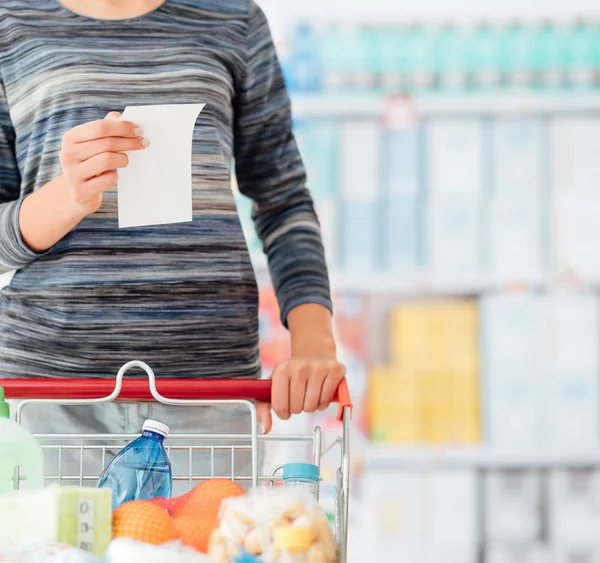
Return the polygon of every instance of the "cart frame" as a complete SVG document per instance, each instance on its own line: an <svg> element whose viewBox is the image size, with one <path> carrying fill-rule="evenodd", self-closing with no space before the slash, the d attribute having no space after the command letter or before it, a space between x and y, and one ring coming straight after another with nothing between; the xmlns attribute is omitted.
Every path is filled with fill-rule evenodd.
<svg viewBox="0 0 600 563"><path fill-rule="evenodd" d="M18 379L0 380L0 387L4 387L7 398L19 400L16 412L16 422L21 423L24 408L44 404L81 406L120 402L156 402L172 406L241 406L248 410L251 425L250 434L173 434L168 437L172 440L192 442L185 446L166 446L168 452L187 451L189 456L188 475L173 480L188 480L191 488L193 482L215 477L214 461L215 451L231 451L231 475L226 476L238 481L250 481L253 487L263 484L271 485L280 480L281 466L275 467L268 475L261 475L259 469L259 443L273 441L312 444L314 463L321 469L322 457L338 446L340 453L340 462L336 476L335 530L340 563L347 563L348 525L348 511L350 484L350 425L352 406L346 380L341 381L334 400L338 403L338 419L342 425L342 432L332 444L324 444L321 427L316 427L312 436L294 435L260 435L255 401L269 401L271 396L271 380L246 380L157 379L152 368L142 361L130 361L120 369L115 379ZM86 480L97 479L98 475L85 475L83 460L85 450L101 450L103 468L105 464L107 447L120 447L139 436L126 434L91 435L71 433L67 434L36 434L44 450L56 450L58 454L58 475L46 475L46 479L61 482L78 480L80 485ZM196 451L210 451L211 475L193 475L192 454ZM79 475L63 476L61 458L64 451L79 450ZM234 458L236 451L251 451L251 475L236 475ZM133 368L141 368L148 378L125 379L125 374ZM27 477L15 474L15 489ZM57 439L60 444L46 444ZM228 445L233 442L244 445Z"/></svg>

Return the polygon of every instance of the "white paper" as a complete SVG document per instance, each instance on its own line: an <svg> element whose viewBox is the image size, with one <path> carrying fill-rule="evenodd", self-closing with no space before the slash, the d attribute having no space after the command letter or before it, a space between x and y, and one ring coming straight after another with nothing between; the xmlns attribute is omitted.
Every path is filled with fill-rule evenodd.
<svg viewBox="0 0 600 563"><path fill-rule="evenodd" d="M140 151L129 152L129 166L118 171L118 204L119 224L121 228L175 223L192 221L192 140L195 123L205 104L182 104L178 105L135 106L127 107L123 113L122 119L133 122L143 129L144 135L151 143L150 147Z"/></svg>

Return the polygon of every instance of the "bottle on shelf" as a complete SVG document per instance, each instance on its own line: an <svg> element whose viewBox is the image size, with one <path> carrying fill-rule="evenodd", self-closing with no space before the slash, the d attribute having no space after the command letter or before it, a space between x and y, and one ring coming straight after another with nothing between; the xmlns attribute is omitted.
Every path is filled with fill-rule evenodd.
<svg viewBox="0 0 600 563"><path fill-rule="evenodd" d="M422 25L418 23L413 23L407 30L404 43L404 64L406 69L408 89L414 92L419 92L431 90L435 87L437 82L435 72L435 32L428 26Z"/></svg>
<svg viewBox="0 0 600 563"><path fill-rule="evenodd" d="M319 39L313 27L310 22L301 22L296 27L293 34L291 42L291 48L286 65L287 71L286 80L291 91L302 92L317 92L321 90L321 78L322 74Z"/></svg>
<svg viewBox="0 0 600 563"><path fill-rule="evenodd" d="M466 89L469 81L469 60L468 56L469 40L469 30L447 23L439 31L436 38L435 61L435 72L438 77L440 89L453 91Z"/></svg>
<svg viewBox="0 0 600 563"><path fill-rule="evenodd" d="M536 35L536 31L519 21L513 21L504 31L501 44L501 66L503 74L503 81L506 86L516 88L528 88L532 86L534 82L534 64L533 57Z"/></svg>
<svg viewBox="0 0 600 563"><path fill-rule="evenodd" d="M478 25L471 36L469 52L469 67L471 70L471 84L474 89L483 90L494 90L500 87L501 83L501 63L500 59L501 37L501 31L498 27L487 22L483 22L482 24Z"/></svg>
<svg viewBox="0 0 600 563"><path fill-rule="evenodd" d="M389 94L394 94L403 91L405 82L405 68L404 41L406 33L405 29L397 26L383 26L378 29L377 37L379 42L380 70L380 82L382 91Z"/></svg>
<svg viewBox="0 0 600 563"><path fill-rule="evenodd" d="M112 503L113 509L128 501L139 500L150 500L158 497L171 498L172 476L171 465L164 447L164 440L168 435L169 427L157 421L148 420L144 423L142 435L133 442L129 444L114 458L101 475L97 487L104 487L112 489Z"/></svg>
<svg viewBox="0 0 600 563"><path fill-rule="evenodd" d="M535 39L534 56L534 80L536 87L544 89L554 89L563 87L565 80L565 37L564 30L550 21L545 21L538 31Z"/></svg>
<svg viewBox="0 0 600 563"><path fill-rule="evenodd" d="M10 420L10 410L9 405L5 400L4 391L0 386L0 494L9 492L18 488L19 483L15 482L23 474L26 481L25 488L30 489L40 489L44 487L44 480L43 467L44 463L42 449L38 441L20 425Z"/></svg>
<svg viewBox="0 0 600 563"><path fill-rule="evenodd" d="M593 87L595 82L595 74L600 62L600 47L596 44L600 37L600 33L596 33L595 26L582 20L577 20L569 29L565 42L565 60L567 75L566 80L568 87L575 89L588 89Z"/></svg>

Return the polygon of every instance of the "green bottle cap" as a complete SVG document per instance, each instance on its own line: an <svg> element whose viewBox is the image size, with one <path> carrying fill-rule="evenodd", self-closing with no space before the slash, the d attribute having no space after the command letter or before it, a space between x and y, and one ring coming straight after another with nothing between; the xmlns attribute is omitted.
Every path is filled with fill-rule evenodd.
<svg viewBox="0 0 600 563"><path fill-rule="evenodd" d="M10 418L10 411L9 404L5 401L5 397L4 390L1 386L0 389L0 418Z"/></svg>

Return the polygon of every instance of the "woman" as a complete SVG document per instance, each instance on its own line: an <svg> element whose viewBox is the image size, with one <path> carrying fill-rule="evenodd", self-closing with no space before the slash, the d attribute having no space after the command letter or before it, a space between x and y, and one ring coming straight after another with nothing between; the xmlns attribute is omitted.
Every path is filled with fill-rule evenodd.
<svg viewBox="0 0 600 563"><path fill-rule="evenodd" d="M230 164L234 157L240 190L254 201L254 222L264 244L283 319L290 332L293 356L274 370L272 407L281 418L328 406L345 370L337 361L332 331L329 285L318 222L305 183L305 174L291 130L290 104L265 16L252 0L94 0L5 0L0 9L0 272L18 271L0 298L0 378L113 377L121 365L132 358L146 361L159 375L184 378L259 377L257 287L230 187ZM137 125L117 119L127 105L207 103L195 126L193 145L193 223L119 230L117 226L116 170L128 166L125 152L143 150L150 142ZM138 432L145 416L155 416L180 431L239 429L239 416L209 411L199 420L198 410L167 413L155 406L112 406L52 409L28 416L28 425L38 432ZM267 430L271 427L270 408L261 407L261 417Z"/></svg>

